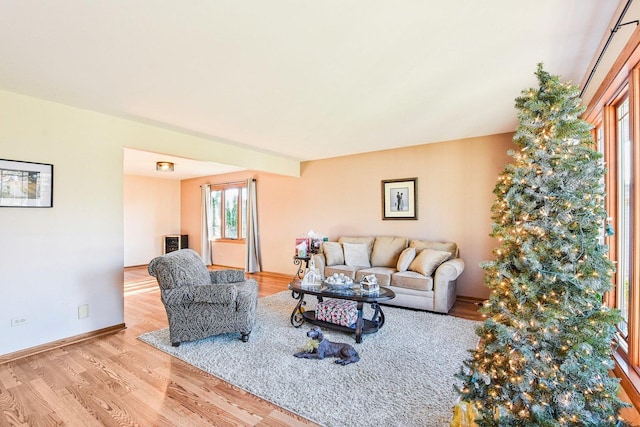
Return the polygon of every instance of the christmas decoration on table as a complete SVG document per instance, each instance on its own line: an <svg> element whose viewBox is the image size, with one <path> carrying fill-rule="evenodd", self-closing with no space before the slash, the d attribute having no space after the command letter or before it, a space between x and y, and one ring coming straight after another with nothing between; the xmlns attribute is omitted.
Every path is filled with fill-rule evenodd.
<svg viewBox="0 0 640 427"><path fill-rule="evenodd" d="M500 176L493 192L497 197L492 209L492 235L500 244L494 251L495 259L482 264L485 274L485 282L491 292L481 311L487 318L477 330L481 342L456 376L462 383L457 389L461 397L460 408L470 404L477 409L477 426L616 426L619 422L619 410L627 405L618 398L619 379L609 376L608 372L613 366L611 345L621 318L618 312L605 306L601 297L609 288L614 266L607 256L607 247L600 243L607 217L604 206L604 169L601 155L592 149L591 125L578 118L582 112L577 88L546 72L540 63L536 73L540 88L525 90L516 100L519 123L513 140L519 149L508 153L513 159Z"/></svg>
<svg viewBox="0 0 640 427"><path fill-rule="evenodd" d="M374 273L370 275L367 275L362 278L360 282L361 288L363 290L371 293L379 291L379 287L378 283L377 278Z"/></svg>
<svg viewBox="0 0 640 427"><path fill-rule="evenodd" d="M317 283L319 286L322 279L321 271L316 267L315 260L312 255L308 263L308 267L303 278L302 283L304 285L316 285Z"/></svg>
<svg viewBox="0 0 640 427"><path fill-rule="evenodd" d="M342 273L334 273L325 279L324 284L328 287L334 289L345 289L350 288L354 283L352 278L347 276Z"/></svg>

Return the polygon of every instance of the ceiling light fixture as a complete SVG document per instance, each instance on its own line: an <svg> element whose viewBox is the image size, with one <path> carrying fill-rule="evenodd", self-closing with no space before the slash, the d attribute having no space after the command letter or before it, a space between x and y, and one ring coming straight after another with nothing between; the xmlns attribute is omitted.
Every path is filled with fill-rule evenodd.
<svg viewBox="0 0 640 427"><path fill-rule="evenodd" d="M156 169L157 171L166 172L173 172L174 170L174 163L166 161L159 161L161 162L156 162Z"/></svg>

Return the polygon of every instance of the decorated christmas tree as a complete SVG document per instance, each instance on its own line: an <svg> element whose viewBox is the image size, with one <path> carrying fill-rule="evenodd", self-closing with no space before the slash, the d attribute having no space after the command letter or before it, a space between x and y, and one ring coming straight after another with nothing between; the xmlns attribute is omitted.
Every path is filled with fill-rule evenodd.
<svg viewBox="0 0 640 427"><path fill-rule="evenodd" d="M603 295L610 287L613 265L601 240L606 219L602 156L592 148L591 125L578 118L584 110L580 105L579 90L544 71L541 63L536 73L540 88L525 90L516 100L519 122L514 138L518 150L509 152L512 160L499 177L494 192L497 198L492 208L493 229L491 234L498 242L493 261L483 263L486 284L492 293L481 311L487 318L477 331L481 341L457 376L463 383L458 389L462 403L477 413L476 423L480 426L617 426L619 409L627 405L616 397L620 380L607 375L612 366L612 345L619 313L603 305Z"/></svg>

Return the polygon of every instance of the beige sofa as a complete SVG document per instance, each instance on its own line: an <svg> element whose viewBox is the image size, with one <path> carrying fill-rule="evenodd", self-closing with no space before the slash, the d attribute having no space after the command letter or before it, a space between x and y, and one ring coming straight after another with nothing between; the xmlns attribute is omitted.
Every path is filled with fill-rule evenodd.
<svg viewBox="0 0 640 427"><path fill-rule="evenodd" d="M455 301L457 279L464 270L464 261L458 257L458 249L455 243L444 243L421 240L410 240L405 237L369 236L365 237L340 237L337 242L324 242L320 253L314 255L315 265L325 277L338 273L342 273L358 282L366 275L375 274L379 285L392 289L396 295L394 299L385 302L385 304L444 313L448 313Z"/></svg>

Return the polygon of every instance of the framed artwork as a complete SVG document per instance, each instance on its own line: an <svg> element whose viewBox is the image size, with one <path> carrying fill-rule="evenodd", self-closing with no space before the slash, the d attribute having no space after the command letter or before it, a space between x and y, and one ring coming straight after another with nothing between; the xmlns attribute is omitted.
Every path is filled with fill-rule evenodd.
<svg viewBox="0 0 640 427"><path fill-rule="evenodd" d="M53 164L48 164L7 160L0 159L0 207L53 207Z"/></svg>
<svg viewBox="0 0 640 427"><path fill-rule="evenodd" d="M416 194L417 178L406 178L404 179L382 180L382 220L400 220L404 219L417 220L417 198Z"/></svg>

